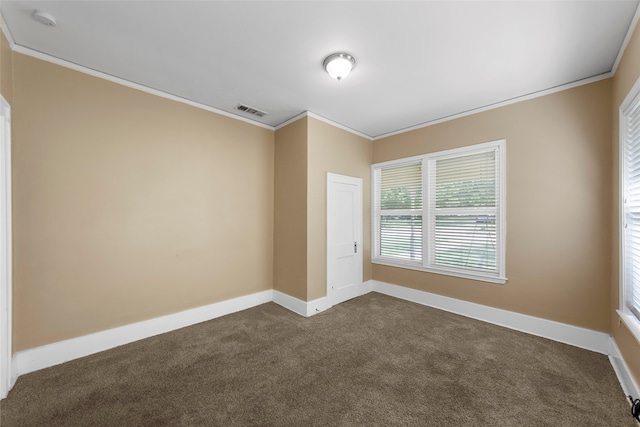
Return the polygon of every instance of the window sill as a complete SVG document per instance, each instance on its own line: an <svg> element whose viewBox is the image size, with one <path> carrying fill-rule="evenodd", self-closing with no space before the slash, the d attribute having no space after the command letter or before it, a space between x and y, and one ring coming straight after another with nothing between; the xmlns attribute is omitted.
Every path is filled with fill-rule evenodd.
<svg viewBox="0 0 640 427"><path fill-rule="evenodd" d="M455 270L428 268L420 264L404 263L377 258L370 261L375 264L414 270L432 273L463 278L480 281L499 284L504 284L508 281L506 277L501 277L472 272L463 272Z"/></svg>
<svg viewBox="0 0 640 427"><path fill-rule="evenodd" d="M616 310L620 318L625 325L630 331L635 338L638 343L640 343L640 321L636 317L621 310Z"/></svg>

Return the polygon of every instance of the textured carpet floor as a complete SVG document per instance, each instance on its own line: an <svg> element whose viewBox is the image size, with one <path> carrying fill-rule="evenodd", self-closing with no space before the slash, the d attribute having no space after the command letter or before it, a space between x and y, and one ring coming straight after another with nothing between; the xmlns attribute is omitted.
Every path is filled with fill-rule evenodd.
<svg viewBox="0 0 640 427"><path fill-rule="evenodd" d="M1 427L22 426L340 426L361 425L480 426L635 426L628 404L606 356L378 294L373 292L307 319L271 303L20 377L10 395L0 403Z"/></svg>

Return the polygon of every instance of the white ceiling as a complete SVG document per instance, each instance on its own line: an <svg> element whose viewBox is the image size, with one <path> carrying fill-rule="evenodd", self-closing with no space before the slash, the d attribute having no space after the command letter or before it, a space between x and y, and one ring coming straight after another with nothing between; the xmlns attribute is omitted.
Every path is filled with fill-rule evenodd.
<svg viewBox="0 0 640 427"><path fill-rule="evenodd" d="M319 1L172 1L52 1L2 1L0 8L10 34L16 45L237 115L254 118L233 108L241 102L270 113L254 120L274 127L307 110L371 137L378 136L611 72L638 6L638 1L505 1L437 2L363 1L341 2ZM321 67L324 57L339 50L353 54L358 64L350 76L340 82L331 79ZM58 24L54 29L36 22L30 14L37 8L54 15Z"/></svg>

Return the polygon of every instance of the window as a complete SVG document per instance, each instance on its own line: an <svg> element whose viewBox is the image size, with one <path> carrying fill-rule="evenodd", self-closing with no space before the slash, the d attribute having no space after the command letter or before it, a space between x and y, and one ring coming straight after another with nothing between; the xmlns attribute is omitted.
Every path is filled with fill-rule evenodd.
<svg viewBox="0 0 640 427"><path fill-rule="evenodd" d="M372 262L500 283L506 283L504 271L504 140L372 165L373 198L373 213Z"/></svg>
<svg viewBox="0 0 640 427"><path fill-rule="evenodd" d="M379 212L378 218L380 250L380 257L394 258L399 260L420 262L422 258L422 219L423 215L422 202L422 167L421 162L413 162L405 164L391 165L377 170L377 181L380 187Z"/></svg>
<svg viewBox="0 0 640 427"><path fill-rule="evenodd" d="M621 186L621 237L621 254L620 259L622 272L620 279L621 292L620 315L632 332L640 339L640 79L620 107L620 142Z"/></svg>

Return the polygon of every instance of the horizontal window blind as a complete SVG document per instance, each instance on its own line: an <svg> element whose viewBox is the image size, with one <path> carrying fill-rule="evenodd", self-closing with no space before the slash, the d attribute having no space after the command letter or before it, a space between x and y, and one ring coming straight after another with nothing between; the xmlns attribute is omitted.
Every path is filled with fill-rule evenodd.
<svg viewBox="0 0 640 427"><path fill-rule="evenodd" d="M496 148L486 151L465 155L431 160L430 165L429 222L430 232L433 237L430 243L430 259L432 264L438 266L478 270L498 273L498 230L496 225L499 220L499 183L498 152Z"/></svg>
<svg viewBox="0 0 640 427"><path fill-rule="evenodd" d="M640 98L638 98L625 113L624 122L624 198L623 202L624 214L624 259L625 301L628 310L640 319Z"/></svg>
<svg viewBox="0 0 640 427"><path fill-rule="evenodd" d="M472 215L436 215L434 226L434 238L433 263L437 265L450 266L495 271L497 267L496 258L496 229L495 216L485 215L480 216Z"/></svg>
<svg viewBox="0 0 640 427"><path fill-rule="evenodd" d="M422 215L380 215L380 256L385 257L391 257L408 260L414 260L418 261L422 260Z"/></svg>
<svg viewBox="0 0 640 427"><path fill-rule="evenodd" d="M458 157L439 159L435 161L435 198L436 208L462 208L485 207L496 207L496 150Z"/></svg>
<svg viewBox="0 0 640 427"><path fill-rule="evenodd" d="M423 201L422 180L422 162L419 161L377 168L374 172L374 200L375 230L374 235L376 239L374 250L377 256L385 258L391 258L402 261L422 261L422 236L423 232L422 219Z"/></svg>
<svg viewBox="0 0 640 427"><path fill-rule="evenodd" d="M469 278L497 283L505 283L504 212L504 139L476 145L437 152L372 165L372 262L380 264Z"/></svg>

